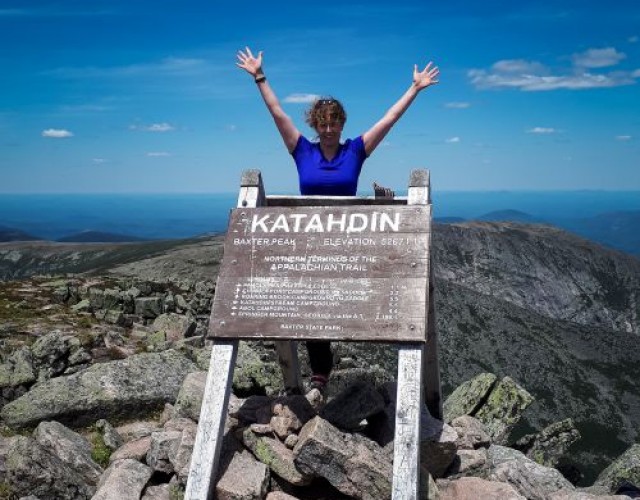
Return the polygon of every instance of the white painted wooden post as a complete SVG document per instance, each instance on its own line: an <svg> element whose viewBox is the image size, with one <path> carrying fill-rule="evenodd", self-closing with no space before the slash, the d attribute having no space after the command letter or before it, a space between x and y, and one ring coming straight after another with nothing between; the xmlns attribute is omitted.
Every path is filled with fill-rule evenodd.
<svg viewBox="0 0 640 500"><path fill-rule="evenodd" d="M209 500L213 495L217 478L217 473L232 382L233 374L238 347L238 340L230 341L216 341L212 347L209 370L207 376L205 389L191 461L184 499L189 500Z"/></svg>
<svg viewBox="0 0 640 500"><path fill-rule="evenodd" d="M398 360L398 374L395 425L393 471L392 496L393 500L416 500L419 494L420 460L420 440L422 397L422 361L424 350L424 344L406 344L399 347Z"/></svg>
<svg viewBox="0 0 640 500"><path fill-rule="evenodd" d="M429 232L429 274L427 284L427 302L425 306L426 329L427 335L426 344L408 344L399 346L398 377L394 447L392 500L416 500L420 493L420 454L421 412L423 404L423 396L427 401L427 405L434 416L441 418L441 399L436 330L435 329L433 299L433 281L430 250L431 226ZM407 205L427 205L431 203L430 195L429 172L425 170L414 170L411 174L407 201Z"/></svg>
<svg viewBox="0 0 640 500"><path fill-rule="evenodd" d="M216 340L213 345L198 426L185 493L184 500L209 500L213 495L217 478L220 455L226 417L239 341L235 340ZM260 173L257 169L243 172L237 206L251 208L264 205L266 199ZM278 342L276 345L280 360L286 387L300 387L299 372L296 346L294 342ZM218 325L210 324L210 330L215 329Z"/></svg>

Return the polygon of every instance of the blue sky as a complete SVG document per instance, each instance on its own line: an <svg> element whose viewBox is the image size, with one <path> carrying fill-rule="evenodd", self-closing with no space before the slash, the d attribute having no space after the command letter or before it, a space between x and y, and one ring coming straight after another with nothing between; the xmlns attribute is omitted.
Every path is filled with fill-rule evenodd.
<svg viewBox="0 0 640 500"><path fill-rule="evenodd" d="M503 190L582 189L640 190L640 3L636 0L599 1L539 0L535 2L489 1L299 2L129 1L1 0L0 13L0 193L55 192L234 192L243 168L261 168L269 193L296 193L296 170L249 76L235 67L235 53L245 45L264 52L264 70L285 108L306 136L314 136L302 119L307 100L314 95L332 95L344 101L349 115L343 137L354 137L366 131L409 86L414 62L423 66L431 59L441 68L440 85L425 90L365 164L358 192L368 194L372 180L403 190L412 168L430 168L434 190Z"/></svg>

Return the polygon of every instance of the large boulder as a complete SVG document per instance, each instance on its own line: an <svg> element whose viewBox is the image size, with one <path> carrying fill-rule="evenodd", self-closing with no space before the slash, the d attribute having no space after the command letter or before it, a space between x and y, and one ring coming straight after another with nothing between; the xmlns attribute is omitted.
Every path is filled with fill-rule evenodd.
<svg viewBox="0 0 640 500"><path fill-rule="evenodd" d="M614 493L620 484L626 481L635 485L640 485L640 444L634 444L628 449L605 469L603 470L594 483L593 488L594 492L609 493Z"/></svg>
<svg viewBox="0 0 640 500"><path fill-rule="evenodd" d="M269 470L266 465L258 461L248 451L242 451L234 454L232 459L228 466L223 472L221 477L216 485L216 498L219 500L260 500L265 497L269 480Z"/></svg>
<svg viewBox="0 0 640 500"><path fill-rule="evenodd" d="M165 403L174 401L185 377L190 372L195 370L195 365L178 352L170 350L159 353L135 355L123 360L94 365L83 371L69 376L55 378L35 385L28 393L6 405L0 413L3 420L11 427L22 427L35 425L44 420L54 420L74 426L79 426L94 422L101 418L120 418L134 415L138 417L145 412L154 411L163 407Z"/></svg>
<svg viewBox="0 0 640 500"><path fill-rule="evenodd" d="M520 452L497 445L492 445L488 450L488 456L492 470L488 479L511 484L520 494L530 500L546 500L554 493L560 490L566 490L570 491L574 489L573 485L556 469L543 466L529 459Z"/></svg>
<svg viewBox="0 0 640 500"><path fill-rule="evenodd" d="M504 377L501 381L496 384L491 391L486 401L477 412L474 416L484 424L493 442L499 444L506 444L508 438L512 428L518 423L525 409L533 402L534 398L528 392L509 377Z"/></svg>
<svg viewBox="0 0 640 500"><path fill-rule="evenodd" d="M22 347L13 351L4 363L0 364L0 404L10 401L23 394L27 389L36 379L36 373L33 367L33 361L31 351L28 347Z"/></svg>
<svg viewBox="0 0 640 500"><path fill-rule="evenodd" d="M526 497L522 496L509 484L472 477L467 477L454 480L438 480L437 485L441 499L462 500L526 500Z"/></svg>
<svg viewBox="0 0 640 500"><path fill-rule="evenodd" d="M488 396L497 381L496 375L489 373L481 373L472 379L465 382L457 387L447 398L443 404L444 420L450 422L457 417L465 415L475 415Z"/></svg>
<svg viewBox="0 0 640 500"><path fill-rule="evenodd" d="M385 402L381 393L369 382L362 380L349 386L343 390L327 403L320 413L322 417L333 425L344 430L353 430L357 429L361 421L383 411L385 407Z"/></svg>
<svg viewBox="0 0 640 500"><path fill-rule="evenodd" d="M164 334L166 341L173 342L192 336L196 328L196 322L186 316L173 313L165 313L157 317L153 322L152 329L156 332L161 332Z"/></svg>
<svg viewBox="0 0 640 500"><path fill-rule="evenodd" d="M350 434L342 432L320 417L315 417L304 426L300 433L298 442L293 451L297 468L306 474L324 478L339 491L354 498L375 500L391 497L392 466L390 458L378 444L358 434Z"/></svg>
<svg viewBox="0 0 640 500"><path fill-rule="evenodd" d="M250 429L245 429L242 434L242 440L244 445L263 463L269 467L271 471L293 485L302 486L309 484L313 478L312 474L304 473L295 465L293 452L277 439L266 435L257 435Z"/></svg>
<svg viewBox="0 0 640 500"><path fill-rule="evenodd" d="M69 467L82 476L86 483L92 485L97 485L101 476L104 471L92 458L91 453L91 445L84 437L59 423L52 420L52 422L41 422L34 432L34 438L39 445L56 456Z"/></svg>
<svg viewBox="0 0 640 500"><path fill-rule="evenodd" d="M142 492L152 475L152 469L137 461L129 459L114 461L105 472L98 486L98 490L92 500L139 500L141 496Z"/></svg>
<svg viewBox="0 0 640 500"><path fill-rule="evenodd" d="M41 447L34 439L23 436L19 436L12 440L6 458L6 481L12 492L19 497L29 495L33 495L40 500L81 499L90 499L95 492L95 486L88 484L83 476L77 472L55 455Z"/></svg>
<svg viewBox="0 0 640 500"><path fill-rule="evenodd" d="M514 447L525 453L527 457L542 465L553 467L557 466L561 457L567 452L570 446L580 438L580 434L572 419L567 419L552 424L543 429L539 434L527 435L517 441Z"/></svg>

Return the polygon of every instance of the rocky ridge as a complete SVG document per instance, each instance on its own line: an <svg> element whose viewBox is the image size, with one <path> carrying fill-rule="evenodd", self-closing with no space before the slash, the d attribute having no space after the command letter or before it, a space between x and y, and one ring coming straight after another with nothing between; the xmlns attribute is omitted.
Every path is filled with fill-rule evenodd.
<svg viewBox="0 0 640 500"><path fill-rule="evenodd" d="M494 270L494 279L509 282L508 269L482 255L480 246L464 257L471 279L437 277L436 295L445 395L486 371L495 373L487 390L461 417L480 420L489 439L488 449L506 445L517 448L537 464L558 469L574 483L593 484L592 489L552 493L570 498L614 492L622 477L633 481L637 427L637 405L635 334L627 330L624 316L633 319L633 308L621 309L619 317L614 315L608 286L613 283L632 284L637 277L633 261L619 263L617 253L605 251L605 255L581 241L595 255L597 265L610 265L614 278L591 285L601 291L592 298L601 312L599 326L588 325L588 314L578 321L554 318L550 302L577 297L575 288L551 284L539 298L545 306L535 311L535 286L520 304L507 293L494 298L495 283L485 279L482 264ZM119 266L112 277L73 277L60 280L40 278L0 285L0 336L3 420L18 428L54 421L74 428L104 418L119 425L133 414L125 409L139 407L136 418L151 412L155 429L166 419L189 419L191 431L198 416L197 380L208 359L202 336L206 329L214 281L196 281L211 269L210 249L193 244L186 264L179 248L141 262ZM395 375L395 354L389 346L335 344L337 368L329 387L328 402L306 422L315 421L311 435L318 437L305 455L329 456L324 444L335 436L329 424L344 434L354 435L354 454L383 453L388 443L393 391L385 388ZM268 488L289 489L272 466L251 453L252 435L263 431L286 447L304 433L283 427L283 401L275 402L281 386L273 343L242 343L234 380L234 392L242 408L262 400L264 423L247 423L231 409L232 435L239 441L240 469L269 470ZM518 464L519 480L513 471L495 471L498 465L492 457L489 476L477 476L467 471L486 468L474 453L455 453L466 472L455 471L446 459L430 466L442 498L464 498L464 491L493 487L480 481L499 479L500 498L536 497L526 487L538 469L527 462ZM170 458L152 459L140 454L151 434L130 441L81 427L84 436L102 435L123 463L101 476L108 485L128 484L128 470L134 471L140 494L166 495L181 488L180 471L162 472L152 467L169 468ZM166 356L178 365L183 384L168 380L167 389L155 387L157 396L135 403L141 395L117 396L130 384L117 382L143 376L153 385L167 378L143 367ZM479 411L498 387L516 387L521 384L531 392L516 399L529 407L515 421L496 425L499 420L489 408ZM367 395L376 408L374 413L346 427L340 411L327 418L332 402L354 391ZM606 468L614 471L613 480L580 477L590 452L604 444L610 447L592 463L599 473L622 453L622 465ZM313 491L327 491L325 499L355 494L345 482L338 490L335 472L327 471L312 479ZM514 255L526 251L538 230L519 229L511 250ZM82 401L95 393L106 397L100 403L61 405L75 390ZM46 414L30 417L45 393L53 395L46 404ZM177 430L157 443L158 449L173 449ZM503 256L524 269L524 276L535 272L511 255ZM555 278L574 261L558 259ZM458 244L459 249L474 248L475 236ZM183 456L194 433L181 437ZM435 251L449 254L436 234ZM547 248L539 256L561 254L561 249ZM309 491L294 490L303 498L320 498ZM436 272L445 272L463 264L448 263ZM352 383L364 378L371 383L365 388ZM165 404L172 405L162 418L157 413ZM54 396L68 382L66 397ZM371 440L384 450L368 449ZM6 450L12 441L2 441L0 450ZM619 370L620 359L626 359L624 373ZM109 410L99 414L95 409L104 405ZM131 459L126 449L138 450ZM269 492L284 499L285 492ZM467 438L468 444L485 438ZM505 484L516 489L505 493ZM23 440L19 447L34 445ZM466 391L463 399L474 400ZM627 273L619 281L616 273Z"/></svg>

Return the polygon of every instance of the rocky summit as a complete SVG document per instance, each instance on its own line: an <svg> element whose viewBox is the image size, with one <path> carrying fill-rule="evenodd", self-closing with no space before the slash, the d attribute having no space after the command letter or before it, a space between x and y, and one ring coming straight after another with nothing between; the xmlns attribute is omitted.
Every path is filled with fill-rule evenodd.
<svg viewBox="0 0 640 500"><path fill-rule="evenodd" d="M435 226L433 238L436 310L444 394L444 420L437 420L422 408L420 499L588 499L633 498L640 481L640 391L639 314L640 261L550 227L524 224L479 222ZM222 249L220 236L182 241L87 245L39 242L0 244L0 426L0 498L46 499L179 499L184 495L211 349L205 337ZM392 482L397 356L392 345L335 342L333 346L335 370L323 395L315 389L304 395L284 395L274 342L240 342L215 494L218 499L389 499ZM299 350L304 378L309 378L306 350Z"/></svg>

